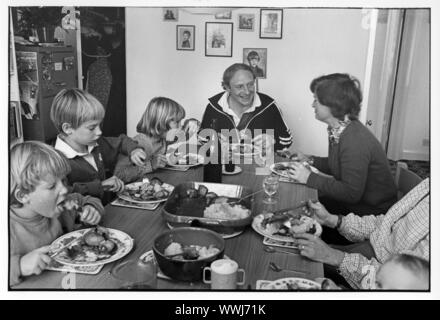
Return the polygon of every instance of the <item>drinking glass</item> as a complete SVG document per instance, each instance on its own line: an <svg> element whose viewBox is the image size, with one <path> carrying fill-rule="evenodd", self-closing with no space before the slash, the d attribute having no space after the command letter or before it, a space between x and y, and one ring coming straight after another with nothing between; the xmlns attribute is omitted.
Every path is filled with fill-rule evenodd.
<svg viewBox="0 0 440 320"><path fill-rule="evenodd" d="M263 188L267 196L263 201L265 203L269 204L273 204L277 202L274 196L277 193L279 185L279 178L276 176L271 175L266 177L265 177L263 181Z"/></svg>

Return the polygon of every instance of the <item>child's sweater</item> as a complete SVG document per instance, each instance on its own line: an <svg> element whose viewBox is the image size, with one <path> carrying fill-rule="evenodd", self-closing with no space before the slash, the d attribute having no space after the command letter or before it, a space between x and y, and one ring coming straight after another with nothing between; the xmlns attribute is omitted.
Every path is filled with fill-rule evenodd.
<svg viewBox="0 0 440 320"><path fill-rule="evenodd" d="M120 157L115 169L114 174L121 179L125 183L129 183L141 179L145 174L153 171L152 162L153 157L159 154L164 154L166 149L166 145L164 140L157 140L146 135L141 132L132 139L138 142L139 147L143 148L147 156L144 167L137 166L130 161L128 157L124 156Z"/></svg>
<svg viewBox="0 0 440 320"><path fill-rule="evenodd" d="M63 212L58 218L49 218L42 216L38 216L31 219L25 219L18 216L14 213L14 208L10 208L9 213L10 239L10 269L9 280L10 286L18 284L21 280L20 260L22 256L38 248L49 245L56 239L64 233L72 231L76 226L75 221L78 215L77 213L71 210ZM88 196L83 196L79 194L69 194L68 199L77 201L80 206L91 205L96 208L98 212L102 215L104 214L104 209L99 199Z"/></svg>

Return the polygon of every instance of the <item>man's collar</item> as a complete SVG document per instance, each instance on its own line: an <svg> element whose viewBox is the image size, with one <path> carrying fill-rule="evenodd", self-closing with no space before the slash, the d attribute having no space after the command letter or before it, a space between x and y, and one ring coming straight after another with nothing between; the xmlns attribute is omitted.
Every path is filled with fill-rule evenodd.
<svg viewBox="0 0 440 320"><path fill-rule="evenodd" d="M229 94L226 90L225 92L220 98L218 102L219 105L226 113L231 114L231 113L235 114L235 113L229 106L228 100ZM247 109L244 113L249 113L254 111L257 107L261 106L261 101L259 96L255 91L253 102L251 107Z"/></svg>
<svg viewBox="0 0 440 320"><path fill-rule="evenodd" d="M62 152L68 159L72 159L78 156L80 156L81 157L91 153L94 148L99 144L95 143L93 146L88 146L88 152L86 153L80 153L76 151L68 144L62 139L60 135L59 134L56 140L55 146L55 150L56 149Z"/></svg>

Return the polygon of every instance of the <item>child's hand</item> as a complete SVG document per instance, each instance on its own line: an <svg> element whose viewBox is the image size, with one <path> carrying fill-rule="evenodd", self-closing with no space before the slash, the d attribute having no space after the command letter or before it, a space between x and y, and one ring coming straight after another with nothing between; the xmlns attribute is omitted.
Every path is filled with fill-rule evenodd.
<svg viewBox="0 0 440 320"><path fill-rule="evenodd" d="M118 192L123 191L124 189L124 184L122 180L115 176L113 176L105 180L101 183L104 189L109 191Z"/></svg>
<svg viewBox="0 0 440 320"><path fill-rule="evenodd" d="M101 219L101 215L99 213L96 208L90 205L85 205L81 214L80 215L80 220L85 223L92 225L97 225Z"/></svg>
<svg viewBox="0 0 440 320"><path fill-rule="evenodd" d="M51 258L47 254L50 250L50 246L46 246L39 248L32 251L23 256L20 260L20 268L22 276L28 276L34 274L38 275L44 270L46 269L47 265L51 263Z"/></svg>
<svg viewBox="0 0 440 320"><path fill-rule="evenodd" d="M131 152L130 159L135 165L140 166L144 166L145 164L146 155L143 149L138 148L136 149L135 149Z"/></svg>
<svg viewBox="0 0 440 320"><path fill-rule="evenodd" d="M165 167L168 162L167 159L166 155L159 154L154 156L153 157L151 161L152 168L155 170L158 168L162 168Z"/></svg>

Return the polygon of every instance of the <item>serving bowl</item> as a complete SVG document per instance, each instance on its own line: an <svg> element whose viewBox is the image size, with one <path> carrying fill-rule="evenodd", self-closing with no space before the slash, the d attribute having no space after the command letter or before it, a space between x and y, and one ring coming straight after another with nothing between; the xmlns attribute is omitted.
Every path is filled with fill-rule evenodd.
<svg viewBox="0 0 440 320"><path fill-rule="evenodd" d="M202 280L203 268L209 266L214 261L223 257L225 246L225 240L217 233L208 229L191 227L182 227L166 231L161 234L154 240L153 251L160 270L167 276L173 279L183 281L189 281L193 282ZM173 241L184 246L188 246L195 245L207 247L212 245L220 250L214 255L194 260L184 259L179 259L168 257L164 254L165 250Z"/></svg>
<svg viewBox="0 0 440 320"><path fill-rule="evenodd" d="M252 223L253 197L247 197L252 193L252 189L241 185L221 184L190 181L179 184L170 195L162 210L163 217L170 227L175 228L189 226L206 228L221 234L227 237L242 232L244 228ZM240 203L244 207L250 210L249 216L241 219L230 219L210 218L204 217L204 211L206 207L204 199L188 199L187 192L190 189L199 189L200 185L206 187L210 192L214 192L219 196L234 199L239 199L245 197Z"/></svg>

